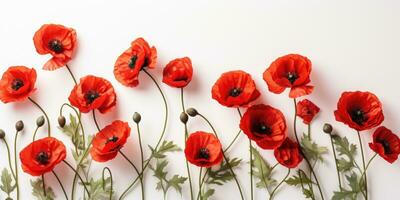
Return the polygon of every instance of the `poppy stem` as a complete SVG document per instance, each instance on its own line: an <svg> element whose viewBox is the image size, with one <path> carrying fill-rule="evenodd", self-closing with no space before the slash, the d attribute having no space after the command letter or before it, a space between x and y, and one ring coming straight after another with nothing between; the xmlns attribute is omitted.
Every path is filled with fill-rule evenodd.
<svg viewBox="0 0 400 200"><path fill-rule="evenodd" d="M78 171L77 171L72 167L73 166L66 161L64 159L63 162L72 170L73 170L78 177L82 183L82 185L83 185L86 192L87 192L89 199L90 197L91 196L89 191L86 186L85 182L79 174Z"/></svg>
<svg viewBox="0 0 400 200"><path fill-rule="evenodd" d="M251 196L251 200L253 200L253 190L254 192L253 185L253 158L252 147L252 143L250 139L249 140L249 152L250 168L250 180Z"/></svg>
<svg viewBox="0 0 400 200"><path fill-rule="evenodd" d="M37 126L34 132L32 140L34 143L36 136L37 132L39 128L39 126Z"/></svg>
<svg viewBox="0 0 400 200"><path fill-rule="evenodd" d="M188 178L190 189L191 200L193 200L194 199L193 190L191 174L189 164L186 158L185 158L187 174L188 174ZM181 88L181 98L182 112L185 112L186 108L185 110L184 95L184 90L185 89ZM188 136L188 132L187 123L184 123L185 139L184 144L186 149L186 143Z"/></svg>
<svg viewBox="0 0 400 200"><path fill-rule="evenodd" d="M74 132L75 138L78 131L79 126L80 128L81 128L82 136L82 140L83 146L86 146L86 141L84 128L81 120L81 112L76 110L74 107L67 103L64 103L60 108L60 116L63 116L63 110L65 106L67 106L71 108L75 113L78 118L78 124L80 125L76 127L76 128ZM77 150L76 148L76 153L78 153Z"/></svg>
<svg viewBox="0 0 400 200"><path fill-rule="evenodd" d="M274 193L276 192L278 188L282 185L285 180L286 180L290 173L290 168L288 168L288 171L286 175L282 180L274 189L271 194L269 199L272 200L273 198Z"/></svg>
<svg viewBox="0 0 400 200"><path fill-rule="evenodd" d="M103 191L106 191L106 186L105 171L108 171L111 182L110 183L110 188L111 186L110 190L109 195L109 200L112 200L113 188L113 178L111 170L107 167L104 167L102 173L102 185Z"/></svg>
<svg viewBox="0 0 400 200"><path fill-rule="evenodd" d="M141 165L142 173L144 170L144 157L142 143L141 135L140 130L139 123L136 123L137 127L138 134L139 144L141 155ZM144 190L143 172L141 175L139 172L137 172L140 177L141 184L142 190L142 199L144 199L144 191L145 189Z"/></svg>
<svg viewBox="0 0 400 200"><path fill-rule="evenodd" d="M15 178L17 193L17 200L21 199L20 198L20 193L18 177L18 171L17 154L17 140L19 132L20 131L16 131L15 137L14 140L14 161L15 167L14 165L15 173Z"/></svg>
<svg viewBox="0 0 400 200"><path fill-rule="evenodd" d="M72 186L71 199L74 200L74 193L76 184L76 180L78 176L77 171L78 171L81 164L86 157L89 151L91 145L92 145L93 140L92 138L85 150L81 158L77 164L77 166L75 170L75 173ZM84 184L84 182L81 183Z"/></svg>
<svg viewBox="0 0 400 200"><path fill-rule="evenodd" d="M315 179L320 195L322 200L324 200L324 198L320 184L313 168L310 162L306 156L305 155L302 148L300 148L300 151L310 170ZM300 145L300 142L298 136L296 127L297 119L297 105L296 98L293 98L294 106L294 117L293 128L296 140L299 145Z"/></svg>
<svg viewBox="0 0 400 200"><path fill-rule="evenodd" d="M61 181L58 176L55 172L56 171L52 170L53 175L55 176L63 192L66 199L67 200L68 200L68 196L64 187Z"/></svg>
<svg viewBox="0 0 400 200"><path fill-rule="evenodd" d="M98 131L102 131L101 130L96 118L95 110L92 110L93 119L96 127Z"/></svg>
<svg viewBox="0 0 400 200"><path fill-rule="evenodd" d="M144 174L140 173L138 169L130 159L120 150L119 151L119 152L130 164L134 169L138 175L139 179L140 179L141 189L142 196L142 200L146 199L145 198L144 188L142 175Z"/></svg>
<svg viewBox="0 0 400 200"><path fill-rule="evenodd" d="M304 177L308 178L306 174L303 170L299 169L298 172L299 172L298 175L299 175L302 188L304 191L304 187L303 178L301 177L306 176ZM313 182L312 181L310 178L310 183L304 183L307 184L308 187L311 192L312 196L311 197L312 200L315 200L315 197L313 189L312 184L316 184Z"/></svg>
<svg viewBox="0 0 400 200"><path fill-rule="evenodd" d="M342 187L340 173L338 167L336 152L334 145L333 139L333 135L331 134L329 134L330 138L331 144L332 149L335 162L336 169L337 173L338 181L340 189L340 191L342 191Z"/></svg>
<svg viewBox="0 0 400 200"><path fill-rule="evenodd" d="M65 65L74 82L76 86L78 84L76 79L68 65L67 64Z"/></svg>
<svg viewBox="0 0 400 200"><path fill-rule="evenodd" d="M366 169L365 158L363 148L362 142L361 138L360 133L358 130L357 132L360 148L362 159L364 175L365 189L365 200L368 200L368 191L367 174L365 173Z"/></svg>
<svg viewBox="0 0 400 200"><path fill-rule="evenodd" d="M244 196L240 185L235 173L232 168L230 163L223 150L222 149L222 154L224 159L228 166L230 171L231 171L233 177L238 188L239 192L241 196L241 199L244 200ZM219 141L219 139L218 134L217 134L216 130L209 120L203 115L199 113L198 114L210 127L213 131L214 134Z"/></svg>
<svg viewBox="0 0 400 200"><path fill-rule="evenodd" d="M225 148L224 152L227 152L230 148L235 142L238 138L240 134L242 131L239 127L239 131L238 132L234 138L227 147L228 148ZM242 116L241 112L239 108L237 108L237 110L239 114L240 118L242 118Z"/></svg>
<svg viewBox="0 0 400 200"><path fill-rule="evenodd" d="M16 176L13 168L12 165L11 159L10 148L5 138L2 138L2 139L4 142L6 146L8 158L9 167L11 172L14 179L16 179Z"/></svg>
<svg viewBox="0 0 400 200"><path fill-rule="evenodd" d="M42 187L44 196L47 197L46 186L45 182L45 178L44 174L41 175L42 179Z"/></svg>
<svg viewBox="0 0 400 200"><path fill-rule="evenodd" d="M203 167L200 168L199 177L199 189L197 197L197 200L199 200L201 195L203 184L204 186L205 178L206 178L208 173L210 169L208 167L207 169L202 178L202 171Z"/></svg>
<svg viewBox="0 0 400 200"><path fill-rule="evenodd" d="M47 122L48 133L48 137L51 137L51 130L50 121L48 116L44 109L35 101L30 97L27 98L36 106L41 110L45 117Z"/></svg>
<svg viewBox="0 0 400 200"><path fill-rule="evenodd" d="M361 179L360 180L364 177L366 176L367 170L369 167L371 163L378 154L376 152L373 157L369 160L364 171L363 172L361 176ZM360 186L361 182L361 180L359 184Z"/></svg>

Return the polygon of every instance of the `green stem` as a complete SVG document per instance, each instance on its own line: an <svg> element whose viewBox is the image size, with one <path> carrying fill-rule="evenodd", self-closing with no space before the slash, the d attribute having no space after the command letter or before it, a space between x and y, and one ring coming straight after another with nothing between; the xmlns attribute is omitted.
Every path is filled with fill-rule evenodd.
<svg viewBox="0 0 400 200"><path fill-rule="evenodd" d="M96 118L95 110L93 110L92 113L93 119L96 127L98 131L102 131L101 130Z"/></svg>
<svg viewBox="0 0 400 200"><path fill-rule="evenodd" d="M329 133L330 137L331 145L335 161L335 164L337 173L338 181L340 189L340 191L342 191L342 187L340 174L338 166L336 153L333 141L333 136L330 134Z"/></svg>
<svg viewBox="0 0 400 200"><path fill-rule="evenodd" d="M238 138L240 134L242 131L240 128L239 130L234 138L230 143L227 148L225 148L224 152L227 152L235 142ZM237 110L239 114L240 118L242 118L242 116L241 112L239 108L237 108Z"/></svg>
<svg viewBox="0 0 400 200"><path fill-rule="evenodd" d="M202 173L202 168L203 170L202 166L200 169L199 178L199 189L197 197L197 200L199 200L201 195L202 188L208 173L210 169L208 168L204 174L202 179L201 177Z"/></svg>
<svg viewBox="0 0 400 200"><path fill-rule="evenodd" d="M68 200L68 196L64 187L61 181L58 176L55 172L56 171L52 170L53 175L55 176L63 192L66 199L67 200Z"/></svg>
<svg viewBox="0 0 400 200"><path fill-rule="evenodd" d="M144 69L142 70L146 73L156 86L160 93L162 97L164 103L165 111L165 115L163 127L162 132L156 145L155 150L157 150L165 134L166 130L167 123L168 119L168 106L166 98L160 86L153 76L148 72ZM138 181L139 177L138 177L127 187L119 198L119 200L123 199L124 197L135 184ZM146 169L153 157L153 153L147 161L144 167L144 170L147 170ZM143 175L144 171L143 170L140 174L140 178Z"/></svg>
<svg viewBox="0 0 400 200"><path fill-rule="evenodd" d="M288 168L288 171L286 175L282 180L274 189L271 194L269 199L272 200L273 198L273 196L276 191L283 183L287 178L289 176L290 172L290 168Z"/></svg>
<svg viewBox="0 0 400 200"><path fill-rule="evenodd" d="M75 185L76 181L76 180L78 176L77 172L78 172L79 167L83 161L86 157L89 152L89 150L92 144L93 140L93 138L89 143L89 144L86 148L81 158L77 164L77 166L75 172L77 173L75 173L72 186L71 199L74 200L74 194L76 183ZM84 182L81 183L84 184Z"/></svg>
<svg viewBox="0 0 400 200"><path fill-rule="evenodd" d="M119 152L130 164L134 169L138 175L138 176L140 180L141 186L142 200L144 200L145 199L144 190L142 175L139 171L138 169L130 159L120 150L119 151Z"/></svg>
<svg viewBox="0 0 400 200"><path fill-rule="evenodd" d="M35 130L33 135L32 142L34 142L36 137L37 132L39 128L39 126L37 126Z"/></svg>
<svg viewBox="0 0 400 200"><path fill-rule="evenodd" d="M12 166L11 157L10 148L5 138L1 139L3 140L6 146L8 158L9 167L14 179L16 179L16 174L15 176L14 170Z"/></svg>
<svg viewBox="0 0 400 200"><path fill-rule="evenodd" d="M41 110L45 117L47 122L48 133L48 137L51 137L51 131L50 122L49 118L47 114L41 106L31 98L29 96L28 99Z"/></svg>
<svg viewBox="0 0 400 200"><path fill-rule="evenodd" d="M313 176L314 176L318 189L322 200L324 200L324 198L320 184L318 179L310 162L306 156L305 155L302 148L300 148L300 151L304 158L304 159L306 162L311 171ZM297 107L296 98L293 99L294 105L294 120L293 125L295 137L298 144L300 144L300 143L297 132L296 128L297 118Z"/></svg>
<svg viewBox="0 0 400 200"><path fill-rule="evenodd" d="M362 142L361 138L360 133L358 130L357 132L360 148L362 158L363 168L364 173L366 170L365 158L363 148ZM365 200L368 200L368 187L367 178L367 174L364 175L365 189Z"/></svg>
<svg viewBox="0 0 400 200"><path fill-rule="evenodd" d="M110 185L111 188L110 189L109 200L112 200L113 188L113 178L111 170L107 167L104 167L102 173L102 185L103 191L106 191L106 187L105 172L107 170L109 174L110 180L111 178Z"/></svg>
<svg viewBox="0 0 400 200"><path fill-rule="evenodd" d="M18 177L18 171L17 154L17 140L19 132L20 131L16 131L15 137L14 140L14 161L15 167L14 165L15 173L15 178L17 193L17 200L21 199L20 198L20 193Z"/></svg>
<svg viewBox="0 0 400 200"><path fill-rule="evenodd" d="M44 174L41 175L42 179L42 186L43 192L45 197L47 197L46 186L45 182L45 178Z"/></svg>
<svg viewBox="0 0 400 200"><path fill-rule="evenodd" d="M86 188L86 184L83 183L85 183L81 176L79 174L72 166L72 165L67 162L68 161L63 160L64 163L72 170L73 170L83 184L82 184L84 187L86 192L87 192L89 199L90 197L91 196L89 191L87 187Z"/></svg>
<svg viewBox="0 0 400 200"><path fill-rule="evenodd" d="M250 167L250 180L251 196L251 200L253 200L253 189L254 191L253 186L253 158L252 147L252 143L250 139L249 140L249 151Z"/></svg>
<svg viewBox="0 0 400 200"><path fill-rule="evenodd" d="M235 173L232 168L230 163L225 154L223 150L222 149L222 154L226 163L227 163L228 167L231 172L236 184L240 194L242 200L244 200L244 196L238 180ZM215 128L214 127L211 123L206 117L199 113L198 115L208 124L213 131L214 134L219 141L219 138Z"/></svg>
<svg viewBox="0 0 400 200"><path fill-rule="evenodd" d="M144 171L144 157L142 143L140 130L139 125L139 123L135 124L137 125L138 136L140 149L141 155L141 170ZM140 175L141 179L142 188L142 192L143 194L145 190L144 188L144 184L143 175L144 174ZM142 196L144 200L144 193ZM138 174L139 176L139 173Z"/></svg>
<svg viewBox="0 0 400 200"><path fill-rule="evenodd" d="M193 190L191 174L189 164L186 158L185 160L186 164L186 168L188 176L188 178L190 189L191 200L193 200L194 199ZM185 112L186 108L185 110L184 95L184 91L182 87L181 90L181 98L182 112ZM185 124L184 122L185 139L184 143L186 149L186 143L188 136L188 130L186 122Z"/></svg>
<svg viewBox="0 0 400 200"><path fill-rule="evenodd" d="M83 146L86 146L85 132L83 126L81 119L81 112L76 110L73 106L67 103L64 103L60 108L60 116L63 116L63 108L66 106L70 107L74 112L78 118L78 120L79 126L77 126L74 132L75 137L78 132L78 129L80 126L82 134L82 138Z"/></svg>
<svg viewBox="0 0 400 200"><path fill-rule="evenodd" d="M74 82L75 84L76 85L77 85L77 81L72 72L68 65L65 65Z"/></svg>

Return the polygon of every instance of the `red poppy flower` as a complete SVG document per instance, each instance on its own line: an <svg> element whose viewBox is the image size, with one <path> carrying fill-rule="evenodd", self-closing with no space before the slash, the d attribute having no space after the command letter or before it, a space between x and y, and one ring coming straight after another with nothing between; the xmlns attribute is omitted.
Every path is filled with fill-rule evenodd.
<svg viewBox="0 0 400 200"><path fill-rule="evenodd" d="M369 92L363 92L358 91L354 92L343 92L337 104L337 109L334 113L335 117L337 121L342 122L346 124L350 127L358 131L367 130L376 127L381 124L384 119L384 117L381 103L377 97L373 94Z"/></svg>
<svg viewBox="0 0 400 200"><path fill-rule="evenodd" d="M23 171L33 176L39 176L45 173L53 170L55 166L66 158L66 148L64 144L60 141L55 138L51 137L47 137L42 139L37 140L31 143L20 152L20 158L22 166Z"/></svg>
<svg viewBox="0 0 400 200"><path fill-rule="evenodd" d="M306 95L310 94L313 90L313 86L307 85L310 81L310 75L312 67L311 61L306 57L296 54L290 54L277 58L264 73L263 78L267 84L270 91L274 93L279 94L283 92L286 88L290 88L289 98L295 98Z"/></svg>
<svg viewBox="0 0 400 200"><path fill-rule="evenodd" d="M303 160L303 156L301 154L299 145L295 142L288 138L286 138L286 140L282 143L283 144L274 150L274 155L277 161L282 165L289 168L294 168L298 166L301 162Z"/></svg>
<svg viewBox="0 0 400 200"><path fill-rule="evenodd" d="M36 32L33 39L36 50L40 55L51 54L52 58L48 61L46 63L43 68L45 70L54 70L59 68L67 64L71 59L76 49L77 45L77 38L75 30L71 28L66 27L62 25L52 24L45 24Z"/></svg>
<svg viewBox="0 0 400 200"><path fill-rule="evenodd" d="M138 85L138 76L140 72L143 68L147 67L151 69L155 68L157 56L157 52L155 47L150 47L148 43L142 38L138 38L131 43L131 47L129 48L119 56L115 64L114 69L114 75L117 80L122 84L129 87L134 87Z"/></svg>
<svg viewBox="0 0 400 200"><path fill-rule="evenodd" d="M14 102L23 100L29 97L35 90L35 84L37 76L35 69L32 68L30 69L24 66L13 66L8 68L6 72L4 72L0 81L0 100L4 103Z"/></svg>
<svg viewBox="0 0 400 200"><path fill-rule="evenodd" d="M297 116L298 116L303 119L303 123L308 124L310 124L313 119L318 113L320 110L321 109L312 102L306 99L303 100L297 103Z"/></svg>
<svg viewBox="0 0 400 200"><path fill-rule="evenodd" d="M81 112L86 113L94 109L98 109L102 114L107 112L116 105L116 95L113 87L110 82L103 78L98 77L89 75L80 79L79 84L74 87L70 94L69 99L70 103L74 106L78 108Z"/></svg>
<svg viewBox="0 0 400 200"><path fill-rule="evenodd" d="M100 162L105 162L112 159L116 157L119 151L124 145L126 143L127 139L130 135L131 128L129 126L127 122L119 121L121 120L116 120L111 124L105 127L99 132L95 136L93 139L92 146L90 153L93 159L94 160Z"/></svg>
<svg viewBox="0 0 400 200"><path fill-rule="evenodd" d="M163 71L163 82L172 87L181 88L186 87L184 86L188 85L192 78L193 72L192 64L190 58L186 57L182 58L178 58L171 61L167 64Z"/></svg>
<svg viewBox="0 0 400 200"><path fill-rule="evenodd" d="M197 166L201 167L205 167L207 168L216 165L220 164L223 158L222 146L220 142L213 134L200 131L197 131L189 136L186 142L186 147L184 151L187 160L191 163Z"/></svg>
<svg viewBox="0 0 400 200"><path fill-rule="evenodd" d="M374 134L373 135L373 142L369 144L370 148L375 152L377 153L384 159L390 163L392 163L397 160L398 156L400 153L400 141L398 136L396 135L390 130L385 127L382 126L375 130Z"/></svg>
<svg viewBox="0 0 400 200"><path fill-rule="evenodd" d="M233 107L246 106L252 101L258 98L260 95L259 91L256 88L256 86L250 74L240 70L235 71L231 71L223 73L213 86L212 89L212 98L216 100L221 104L228 107Z"/></svg>
<svg viewBox="0 0 400 200"><path fill-rule="evenodd" d="M260 105L255 105L248 108L241 119L240 123L240 127L244 133L248 136L248 138L256 142L258 146L264 149L274 149L281 145L287 136L287 129L285 119L283 113L273 107L262 104L258 104Z"/></svg>

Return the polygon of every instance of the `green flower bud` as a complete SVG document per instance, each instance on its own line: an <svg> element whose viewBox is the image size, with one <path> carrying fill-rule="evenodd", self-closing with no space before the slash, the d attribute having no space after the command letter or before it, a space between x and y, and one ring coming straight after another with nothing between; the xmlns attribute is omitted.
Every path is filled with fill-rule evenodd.
<svg viewBox="0 0 400 200"><path fill-rule="evenodd" d="M133 115L133 120L135 123L139 123L141 120L141 115L137 112L136 111Z"/></svg>
<svg viewBox="0 0 400 200"><path fill-rule="evenodd" d="M325 123L323 127L323 131L328 134L331 134L333 130L333 128L331 124L327 123Z"/></svg>
<svg viewBox="0 0 400 200"><path fill-rule="evenodd" d="M59 116L58 119L58 123L61 128L63 128L65 126L66 122L66 120L64 116Z"/></svg>
<svg viewBox="0 0 400 200"><path fill-rule="evenodd" d="M196 109L194 108L188 108L186 111L189 116L194 117L197 115L198 115L198 113Z"/></svg>
<svg viewBox="0 0 400 200"><path fill-rule="evenodd" d="M38 117L36 121L36 125L39 127L43 126L45 122L44 116L39 116L41 117Z"/></svg>
<svg viewBox="0 0 400 200"><path fill-rule="evenodd" d="M15 127L18 132L23 130L24 129L24 125L23 121L20 120L16 122Z"/></svg>
<svg viewBox="0 0 400 200"><path fill-rule="evenodd" d="M188 115L184 112L183 111L180 115L180 119L182 123L186 124L188 121Z"/></svg>

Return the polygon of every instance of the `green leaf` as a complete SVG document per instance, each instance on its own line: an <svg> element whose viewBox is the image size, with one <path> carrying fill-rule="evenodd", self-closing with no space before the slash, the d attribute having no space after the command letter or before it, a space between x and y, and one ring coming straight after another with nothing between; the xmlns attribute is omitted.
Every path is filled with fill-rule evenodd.
<svg viewBox="0 0 400 200"><path fill-rule="evenodd" d="M76 148L80 150L84 150L85 148L83 145L83 143L84 139L82 134L81 136L81 129L79 128L80 126L77 119L71 114L69 115L70 123L65 125L63 128L59 127L63 132L65 134L70 137L72 142Z"/></svg>
<svg viewBox="0 0 400 200"><path fill-rule="evenodd" d="M307 198L313 198L313 194L311 190L310 189L304 188L302 191L306 199Z"/></svg>
<svg viewBox="0 0 400 200"><path fill-rule="evenodd" d="M327 147L320 146L311 139L312 138L305 134L304 134L302 138L300 143L302 148L305 155L308 159L316 161L318 160L323 161L323 155L327 153L328 153L328 151Z"/></svg>
<svg viewBox="0 0 400 200"><path fill-rule="evenodd" d="M348 185L350 189L341 188L343 189L340 191L335 191L332 200L336 200L349 199L354 200L358 198L356 197L360 194L364 187L363 182L364 181L360 181L359 177L358 176L355 172L353 172L349 175L346 175L347 185Z"/></svg>
<svg viewBox="0 0 400 200"><path fill-rule="evenodd" d="M299 176L295 175L291 176L290 178L285 181L288 185L295 186L300 186L302 183L303 185L312 183L308 176L302 175L301 178Z"/></svg>
<svg viewBox="0 0 400 200"><path fill-rule="evenodd" d="M336 149L339 155L340 156L344 156L348 158L346 159L342 157L337 159L338 167L339 171L344 172L345 172L349 171L355 167L354 162L354 158L356 155L357 148L355 144L350 144L347 138L345 137L341 138L340 136L334 136L333 138Z"/></svg>
<svg viewBox="0 0 400 200"><path fill-rule="evenodd" d="M33 191L32 189L32 195L36 197L39 200L51 200L55 199L55 195L52 189L52 188L47 186L45 190L46 190L46 196L43 190L43 183L42 179L39 178L35 180L30 180Z"/></svg>
<svg viewBox="0 0 400 200"><path fill-rule="evenodd" d="M84 184L88 187L88 189L90 194L90 198L87 200L108 200L109 198L110 192L115 192L111 191L111 178L109 177L105 179L105 187L103 190L103 182L102 178L95 180L92 177L89 182Z"/></svg>
<svg viewBox="0 0 400 200"><path fill-rule="evenodd" d="M204 193L204 191L201 192L200 199L203 200L208 200L215 192L215 190L213 189L207 189Z"/></svg>
<svg viewBox="0 0 400 200"><path fill-rule="evenodd" d="M230 167L233 169L239 166L241 162L241 159L237 158L235 158L231 159L227 158L228 163L224 160L219 168L219 169L214 170L212 169L208 170L208 174L209 178L207 182L209 184L223 185L225 183L232 180L234 178L234 174L231 173Z"/></svg>
<svg viewBox="0 0 400 200"><path fill-rule="evenodd" d="M259 181L256 183L256 187L261 188L265 188L267 189L272 186L276 184L277 182L276 180L272 178L272 169L269 163L267 163L258 151L254 147L250 147L253 155L253 161L252 159L253 167L253 176Z"/></svg>
<svg viewBox="0 0 400 200"><path fill-rule="evenodd" d="M159 149L155 150L154 148L149 145L149 149L150 148L152 152L152 156L155 158L159 159L161 158L165 158L166 156L165 154L169 152L181 151L181 147L180 149L175 143L174 145L173 141L163 141L163 142Z"/></svg>
<svg viewBox="0 0 400 200"><path fill-rule="evenodd" d="M187 179L188 178L177 175L174 175L171 179L168 180L167 184L167 188L173 187L171 188L173 188L178 192L181 194L182 192L182 186Z"/></svg>
<svg viewBox="0 0 400 200"><path fill-rule="evenodd" d="M0 189L6 193L7 193L8 197L10 195L16 187L15 183L13 186L12 182L12 178L10 173L5 167L2 171L1 178L1 182Z"/></svg>

